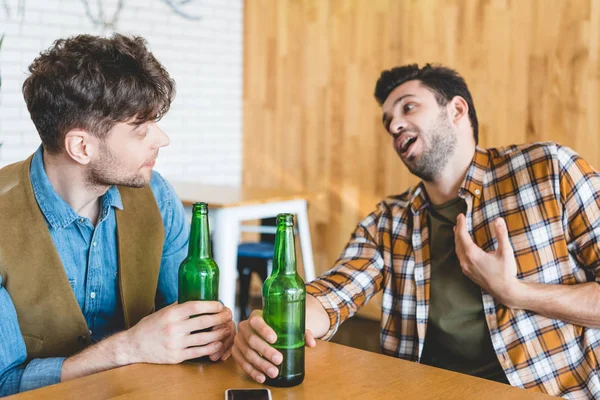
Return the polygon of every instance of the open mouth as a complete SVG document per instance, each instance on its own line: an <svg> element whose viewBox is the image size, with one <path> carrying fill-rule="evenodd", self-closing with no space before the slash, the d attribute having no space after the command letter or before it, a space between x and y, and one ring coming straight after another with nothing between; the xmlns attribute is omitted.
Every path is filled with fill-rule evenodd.
<svg viewBox="0 0 600 400"><path fill-rule="evenodd" d="M415 137L405 136L399 144L398 148L401 154L407 154L413 145L417 140L417 137Z"/></svg>

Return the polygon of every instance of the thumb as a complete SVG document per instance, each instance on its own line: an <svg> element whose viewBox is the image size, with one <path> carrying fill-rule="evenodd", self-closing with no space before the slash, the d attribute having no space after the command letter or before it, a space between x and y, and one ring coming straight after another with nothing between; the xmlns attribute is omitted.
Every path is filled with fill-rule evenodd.
<svg viewBox="0 0 600 400"><path fill-rule="evenodd" d="M313 332L309 329L306 329L305 332L305 338L306 346L311 347L315 347L317 343L316 342Z"/></svg>
<svg viewBox="0 0 600 400"><path fill-rule="evenodd" d="M498 252L503 255L507 253L512 253L513 251L510 241L506 224L503 218L497 218L494 222L495 235L498 242Z"/></svg>

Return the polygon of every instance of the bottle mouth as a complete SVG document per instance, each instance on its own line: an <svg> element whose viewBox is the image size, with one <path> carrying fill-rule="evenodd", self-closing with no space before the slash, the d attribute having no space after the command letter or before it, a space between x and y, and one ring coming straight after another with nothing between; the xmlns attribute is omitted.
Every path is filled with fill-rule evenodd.
<svg viewBox="0 0 600 400"><path fill-rule="evenodd" d="M282 213L277 216L277 223L278 225L282 225L290 227L293 227L294 223L294 215L292 214L286 213Z"/></svg>
<svg viewBox="0 0 600 400"><path fill-rule="evenodd" d="M208 214L208 204L205 202L197 202L193 203L193 208L192 213Z"/></svg>

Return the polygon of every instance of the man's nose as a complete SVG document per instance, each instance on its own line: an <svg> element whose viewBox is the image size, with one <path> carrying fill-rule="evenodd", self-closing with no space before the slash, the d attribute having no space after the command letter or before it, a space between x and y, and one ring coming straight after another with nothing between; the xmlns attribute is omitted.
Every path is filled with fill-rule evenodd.
<svg viewBox="0 0 600 400"><path fill-rule="evenodd" d="M389 134L395 137L397 137L406 127L406 121L402 118L398 117L394 117L389 126Z"/></svg>
<svg viewBox="0 0 600 400"><path fill-rule="evenodd" d="M157 126L159 125L155 125L155 129L156 129L158 134L157 137L157 142L156 147L159 147L157 148L168 146L170 143L170 139L168 135Z"/></svg>

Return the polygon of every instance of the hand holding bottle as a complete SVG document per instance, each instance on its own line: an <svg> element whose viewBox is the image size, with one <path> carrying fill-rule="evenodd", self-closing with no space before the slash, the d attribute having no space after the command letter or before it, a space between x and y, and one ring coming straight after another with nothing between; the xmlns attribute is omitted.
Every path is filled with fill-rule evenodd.
<svg viewBox="0 0 600 400"><path fill-rule="evenodd" d="M146 317L125 333L127 344L125 354L128 358L128 363L141 362L163 364L173 364L204 356L208 356L225 351L223 342L235 335L235 329L231 332L231 326L225 326L232 321L232 312L217 301L190 301L183 304L174 304L166 307L161 310ZM212 327L219 327L213 331Z"/></svg>
<svg viewBox="0 0 600 400"><path fill-rule="evenodd" d="M278 367L283 360L281 353L271 346L277 341L277 336L274 330L266 324L262 316L262 310L254 310L251 314L248 320L240 322L232 351L232 355L239 366L256 381L260 383L264 383L267 375L271 378L276 378L279 372ZM305 341L307 347L316 347L316 341L312 332L310 329L305 329Z"/></svg>
<svg viewBox="0 0 600 400"><path fill-rule="evenodd" d="M254 312L248 322L240 324L240 337L234 345L233 352L234 357L240 366L257 381L273 386L290 387L303 383L305 373L305 346L308 340L309 346L316 345L311 331L306 332L306 290L304 282L297 272L293 214L279 214L277 218L277 230L275 239L272 274L265 280L262 291L263 309L262 313Z"/></svg>

